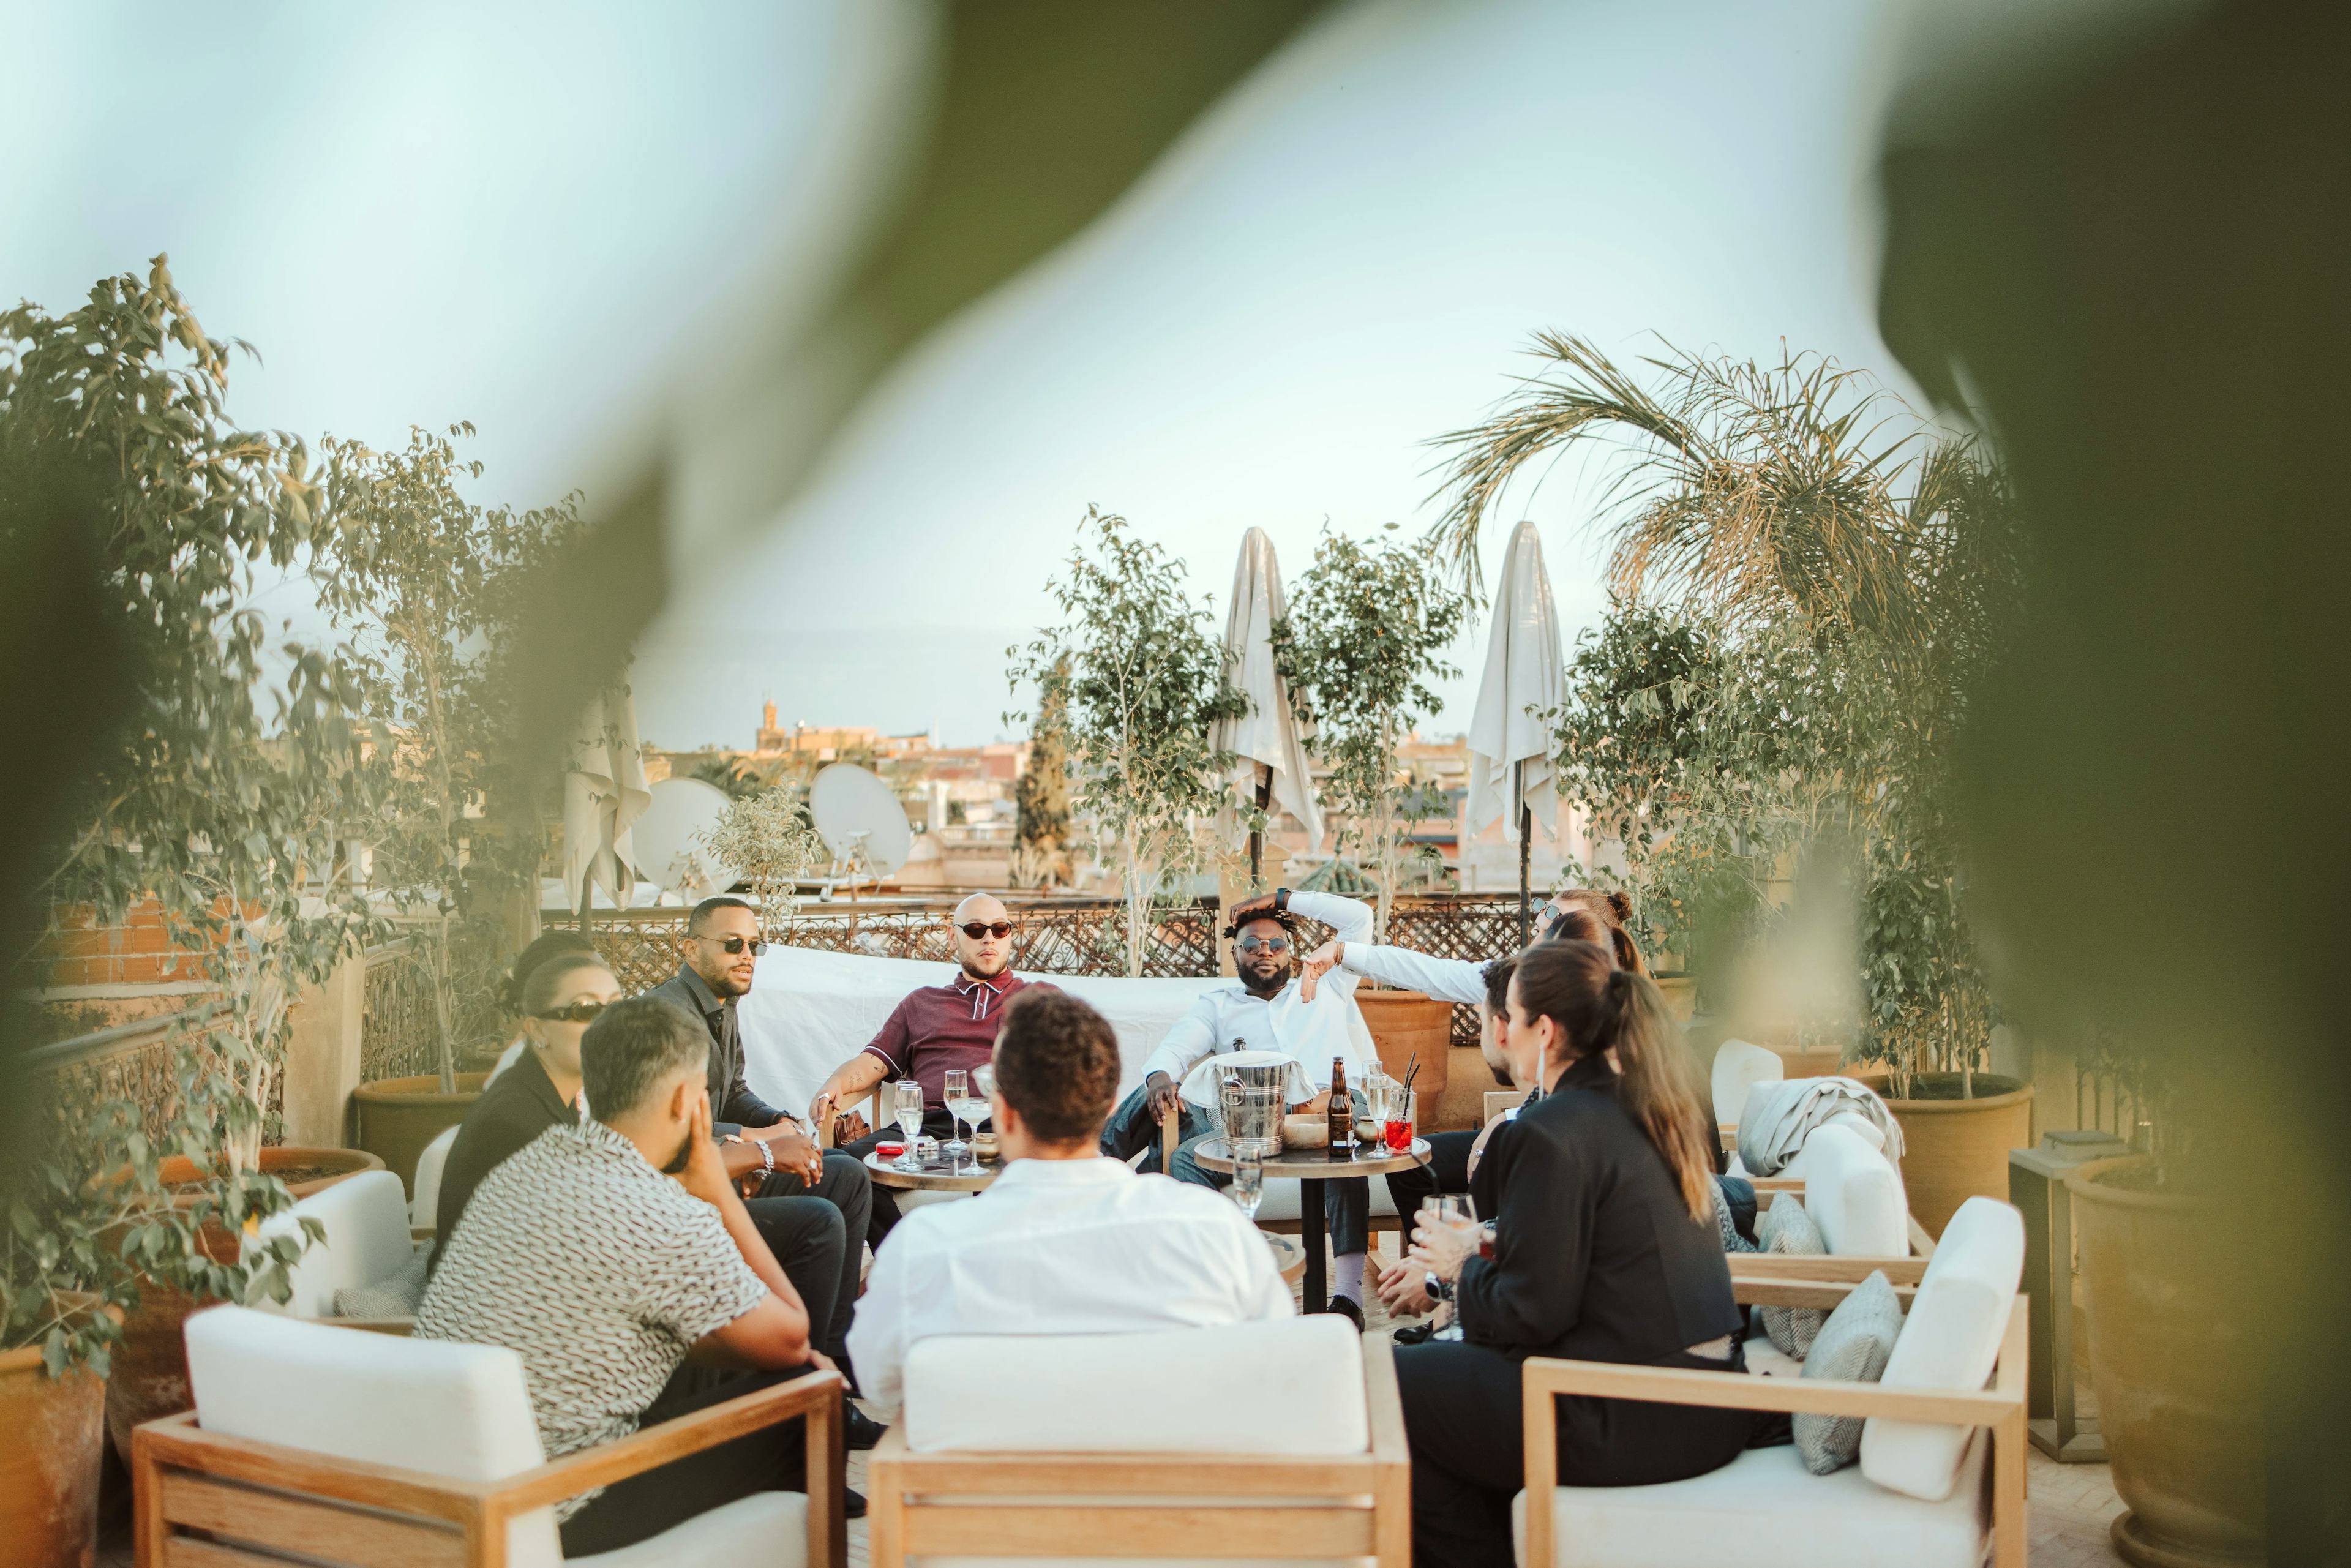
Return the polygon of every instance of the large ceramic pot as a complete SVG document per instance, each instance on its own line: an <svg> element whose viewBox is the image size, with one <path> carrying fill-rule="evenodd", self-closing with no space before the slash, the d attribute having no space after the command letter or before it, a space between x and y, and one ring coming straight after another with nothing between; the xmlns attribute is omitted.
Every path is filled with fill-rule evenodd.
<svg viewBox="0 0 2351 1568"><path fill-rule="evenodd" d="M1356 1002L1377 1050L1384 1071L1400 1082L1418 1064L1413 1085L1423 1110L1419 1120L1424 1129L1439 1130L1431 1115L1441 1107L1448 1080L1453 1005L1415 990L1390 989L1363 986L1355 990Z"/></svg>
<svg viewBox="0 0 2351 1568"><path fill-rule="evenodd" d="M1878 1070L1855 1075L1883 1095L1902 1133L1905 1147L1900 1167L1913 1216L1930 1237L1938 1237L1953 1213L1970 1197L1983 1196L2008 1200L2008 1153L2032 1145L2032 1107L2034 1087L2016 1080L1985 1073L1973 1074L1973 1097L1960 1098L1961 1076L1956 1073L1917 1074L1911 1080L1915 1098L1897 1098L1889 1093L1890 1075Z"/></svg>
<svg viewBox="0 0 2351 1568"><path fill-rule="evenodd" d="M2138 1568L2217 1568L2264 1561L2264 1443L2255 1397L2263 1373L2245 1324L2225 1307L2221 1292L2248 1267L2216 1202L2152 1189L2153 1161L2126 1157L2086 1164L2067 1176L2085 1303L2090 1369L2114 1485L2126 1510L2110 1527L2115 1549Z"/></svg>
<svg viewBox="0 0 2351 1568"><path fill-rule="evenodd" d="M107 1381L84 1368L53 1380L44 1367L39 1346L0 1353L0 1542L10 1568L91 1568L95 1557Z"/></svg>
<svg viewBox="0 0 2351 1568"><path fill-rule="evenodd" d="M114 1354L104 1402L106 1431L127 1464L131 1429L143 1422L186 1410L193 1405L182 1332L187 1316L211 1303L151 1280L141 1281L140 1304L123 1322L122 1342ZM260 1169L281 1179L297 1200L365 1171L384 1168L381 1159L360 1150L282 1145L261 1150ZM239 1238L216 1225L207 1225L197 1239L201 1250L218 1262L235 1262L242 1252ZM181 1155L162 1160L158 1173L165 1183L191 1183L199 1178L196 1165Z"/></svg>
<svg viewBox="0 0 2351 1568"><path fill-rule="evenodd" d="M362 1082L352 1093L355 1146L379 1155L384 1166L398 1175L412 1196L416 1164L423 1149L442 1132L459 1124L481 1092L489 1075L485 1071L456 1074L456 1092L444 1093L437 1073Z"/></svg>
<svg viewBox="0 0 2351 1568"><path fill-rule="evenodd" d="M1698 983L1695 976L1683 971L1657 971L1652 977L1675 1019L1686 1027L1692 1022L1697 1011Z"/></svg>

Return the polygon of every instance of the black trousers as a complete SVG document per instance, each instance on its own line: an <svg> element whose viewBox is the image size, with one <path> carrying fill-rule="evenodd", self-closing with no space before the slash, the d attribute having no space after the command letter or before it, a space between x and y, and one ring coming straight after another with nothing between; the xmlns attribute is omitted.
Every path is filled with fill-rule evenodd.
<svg viewBox="0 0 2351 1568"><path fill-rule="evenodd" d="M747 1200L746 1210L805 1306L810 1320L810 1343L831 1355L839 1336L832 1324L847 1257L843 1215L834 1205L814 1197L761 1197ZM850 1275L852 1291L856 1279L852 1266Z"/></svg>
<svg viewBox="0 0 2351 1568"><path fill-rule="evenodd" d="M892 1189L870 1186L870 1217L864 1237L877 1249L902 1216ZM838 1151L861 1163L861 1176L864 1175L861 1161L882 1143L904 1143L903 1135L894 1124L841 1146ZM952 1114L942 1106L926 1109L921 1132L944 1143L957 1134L958 1127Z"/></svg>
<svg viewBox="0 0 2351 1568"><path fill-rule="evenodd" d="M639 1542L726 1503L763 1491L806 1491L805 1421L794 1417L613 1483L559 1527L561 1551L567 1559L615 1550ZM684 1364L643 1414L641 1425L646 1427L805 1375L809 1367L777 1372L728 1374Z"/></svg>
<svg viewBox="0 0 2351 1568"><path fill-rule="evenodd" d="M838 1258L831 1275L818 1279L821 1296L814 1295L787 1263L786 1270L810 1310L812 1343L844 1366L842 1344L852 1322L861 1282L862 1248L869 1228L876 1193L869 1175L857 1157L841 1151L827 1151L820 1179L812 1190L799 1174L778 1171L768 1175L750 1207L756 1220L761 1205L788 1199L798 1205L819 1201L837 1211L840 1219ZM812 1222L801 1219L795 1226L812 1226ZM817 1327L820 1305L823 1327ZM778 1249L778 1263L784 1262L782 1250Z"/></svg>
<svg viewBox="0 0 2351 1568"><path fill-rule="evenodd" d="M1506 1568L1514 1559L1510 1502L1525 1484L1520 1358L1479 1343L1437 1342L1396 1348L1395 1357L1411 1462L1413 1561L1416 1568ZM1750 1444L1769 1418L1753 1412L1573 1396L1558 1398L1559 1479L1578 1486L1642 1485L1685 1479L1719 1469ZM1683 1356L1667 1364L1723 1371L1744 1365L1736 1352L1729 1364Z"/></svg>
<svg viewBox="0 0 2351 1568"><path fill-rule="evenodd" d="M1144 1090L1138 1087L1115 1109L1106 1125L1099 1147L1107 1156L1126 1161L1140 1151L1144 1155L1137 1169L1149 1174L1160 1172L1160 1125L1150 1117ZM1322 1181L1327 1228L1332 1252L1339 1257L1367 1250L1370 1214L1368 1177ZM1192 1157L1196 1145L1209 1136L1206 1126L1186 1103L1181 1111L1178 1130L1180 1142L1175 1155L1173 1175L1176 1179L1221 1190L1230 1185L1230 1176L1204 1168Z"/></svg>

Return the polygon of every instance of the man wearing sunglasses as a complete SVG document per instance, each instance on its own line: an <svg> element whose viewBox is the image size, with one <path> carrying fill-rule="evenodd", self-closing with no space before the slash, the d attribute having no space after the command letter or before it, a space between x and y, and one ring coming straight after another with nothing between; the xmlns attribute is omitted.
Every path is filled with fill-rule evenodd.
<svg viewBox="0 0 2351 1568"><path fill-rule="evenodd" d="M1123 1160L1143 1153L1142 1170L1157 1170L1159 1130L1167 1115L1179 1116L1179 1146L1170 1174L1182 1180L1222 1187L1230 1178L1206 1171L1191 1158L1193 1146L1208 1133L1205 1120L1182 1092L1194 1069L1217 1053L1242 1048L1289 1056L1300 1064L1304 1096L1292 1109L1318 1109L1327 1103L1334 1057L1343 1063L1350 1084L1360 1084L1379 1059L1354 1000L1354 976L1342 969L1325 976L1311 995L1292 977L1292 959L1301 952L1292 915L1322 923L1337 941L1359 944L1371 936L1375 918L1370 905L1341 895L1280 890L1234 906L1231 914L1238 982L1208 990L1169 1030L1144 1066L1144 1082L1114 1112L1101 1143L1103 1154ZM1324 1183L1334 1264L1330 1310L1349 1316L1362 1327L1363 1256L1368 1241L1370 1209L1368 1180L1355 1178ZM1194 1096L1205 1100L1207 1089L1195 1083Z"/></svg>
<svg viewBox="0 0 2351 1568"><path fill-rule="evenodd" d="M706 1085L714 1132L722 1141L720 1155L728 1177L747 1187L755 1220L779 1232L768 1238L780 1254L795 1244L797 1237L781 1233L809 1224L809 1215L788 1200L815 1197L838 1207L848 1242L834 1304L820 1348L838 1360L853 1312L862 1270L861 1242L870 1227L875 1193L867 1172L855 1156L823 1151L813 1132L761 1097L748 1086L737 1003L752 988L757 958L766 950L758 913L746 900L723 894L702 901L691 913L679 947L683 965L675 977L647 993L675 1004L705 1022L711 1040ZM865 1431L858 1416L850 1422L852 1446L868 1446L879 1430Z"/></svg>
<svg viewBox="0 0 2351 1568"><path fill-rule="evenodd" d="M990 1066L1004 1005L1032 984L1011 973L1016 927L1003 904L992 895L976 893L959 903L950 917L951 939L959 971L942 985L919 988L901 1001L866 1048L827 1078L811 1106L811 1121L823 1127L837 1111L858 1104L878 1083L905 1080L919 1082L924 1092L924 1133L942 1139L953 1136L954 1122L943 1096L946 1072ZM873 1188L869 1239L877 1249L900 1216L888 1190ZM886 1126L839 1150L860 1160L878 1144L900 1136L894 1126Z"/></svg>

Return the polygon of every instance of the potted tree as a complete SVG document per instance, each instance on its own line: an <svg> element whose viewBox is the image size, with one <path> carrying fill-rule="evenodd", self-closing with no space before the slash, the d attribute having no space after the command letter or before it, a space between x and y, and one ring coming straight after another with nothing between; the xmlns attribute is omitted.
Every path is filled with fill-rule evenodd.
<svg viewBox="0 0 2351 1568"><path fill-rule="evenodd" d="M827 850L807 810L800 786L778 784L757 794L732 799L714 826L697 838L699 846L716 863L734 868L758 909L763 928L771 935L780 934L798 905L798 879L827 862Z"/></svg>
<svg viewBox="0 0 2351 1568"><path fill-rule="evenodd" d="M463 424L439 435L415 430L405 451L381 454L351 440L325 443L327 526L318 533L322 602L355 637L350 663L367 712L379 716L370 734L381 787L362 831L371 845L379 890L389 896L430 976L435 1011L436 1071L363 1082L352 1095L357 1142L409 1182L423 1146L463 1117L488 1076L459 1068L472 1047L496 1040L495 977L510 954L506 914L517 889L535 896L545 833L525 791L502 774L500 737L512 730L508 687L490 675L507 643L516 586L581 528L578 496L525 513L469 503L458 488L482 468L459 457L454 441L473 432Z"/></svg>
<svg viewBox="0 0 2351 1568"><path fill-rule="evenodd" d="M1181 563L1134 533L1124 518L1090 507L1080 526L1080 542L1049 591L1065 619L1028 643L1007 649L1009 685L1036 691L1040 714L1059 708L1072 773L1071 813L1091 824L1096 857L1120 877L1125 907L1122 960L1126 975L1140 976L1155 903L1168 876L1194 869L1202 857L1192 822L1213 813L1222 800L1216 783L1233 761L1207 740L1213 720L1237 712L1243 699L1227 683L1220 646L1207 629L1207 612L1189 600Z"/></svg>
<svg viewBox="0 0 2351 1568"><path fill-rule="evenodd" d="M1408 862L1435 859L1411 847L1414 826L1451 808L1442 793L1415 785L1399 751L1420 720L1443 706L1427 683L1459 674L1442 656L1459 632L1468 609L1466 595L1447 583L1426 552L1384 537L1366 546L1326 528L1311 564L1299 580L1288 612L1272 626L1277 660L1301 722L1311 726L1321 796L1332 830L1334 852L1352 855L1374 885L1376 940L1384 941L1394 901ZM1414 991L1365 987L1355 997L1387 1071L1400 1078L1416 1059L1423 1065L1416 1083L1432 1106L1442 1097L1449 1073L1451 1005Z"/></svg>

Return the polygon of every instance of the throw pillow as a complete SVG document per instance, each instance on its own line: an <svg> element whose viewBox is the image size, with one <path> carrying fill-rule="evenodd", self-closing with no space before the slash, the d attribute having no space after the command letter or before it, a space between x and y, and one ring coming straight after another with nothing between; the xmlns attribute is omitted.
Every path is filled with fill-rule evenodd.
<svg viewBox="0 0 2351 1568"><path fill-rule="evenodd" d="M1830 1313L1814 1339L1801 1373L1802 1377L1873 1383L1881 1377L1903 1323L1902 1305L1884 1271L1874 1271ZM1827 1475L1856 1461L1865 1423L1865 1416L1797 1414L1792 1419L1793 1439L1806 1469L1815 1475Z"/></svg>
<svg viewBox="0 0 2351 1568"><path fill-rule="evenodd" d="M392 1276L371 1285L339 1289L332 1299L335 1315L347 1318L390 1318L413 1317L417 1311L425 1288L431 1249L429 1244L414 1252L408 1263Z"/></svg>
<svg viewBox="0 0 2351 1568"><path fill-rule="evenodd" d="M1713 1186L1715 1212L1723 1249L1727 1254L1751 1253L1759 1250L1758 1244L1741 1233L1732 1198L1733 1189L1743 1188L1749 1196L1750 1210L1752 1187L1749 1184L1717 1176Z"/></svg>
<svg viewBox="0 0 2351 1568"><path fill-rule="evenodd" d="M1818 1228L1794 1194L1786 1192L1778 1194L1757 1230L1761 1252L1790 1256L1823 1256L1828 1251ZM1767 1337L1782 1353L1800 1360L1806 1356L1824 1317L1818 1309L1764 1306L1758 1309Z"/></svg>

